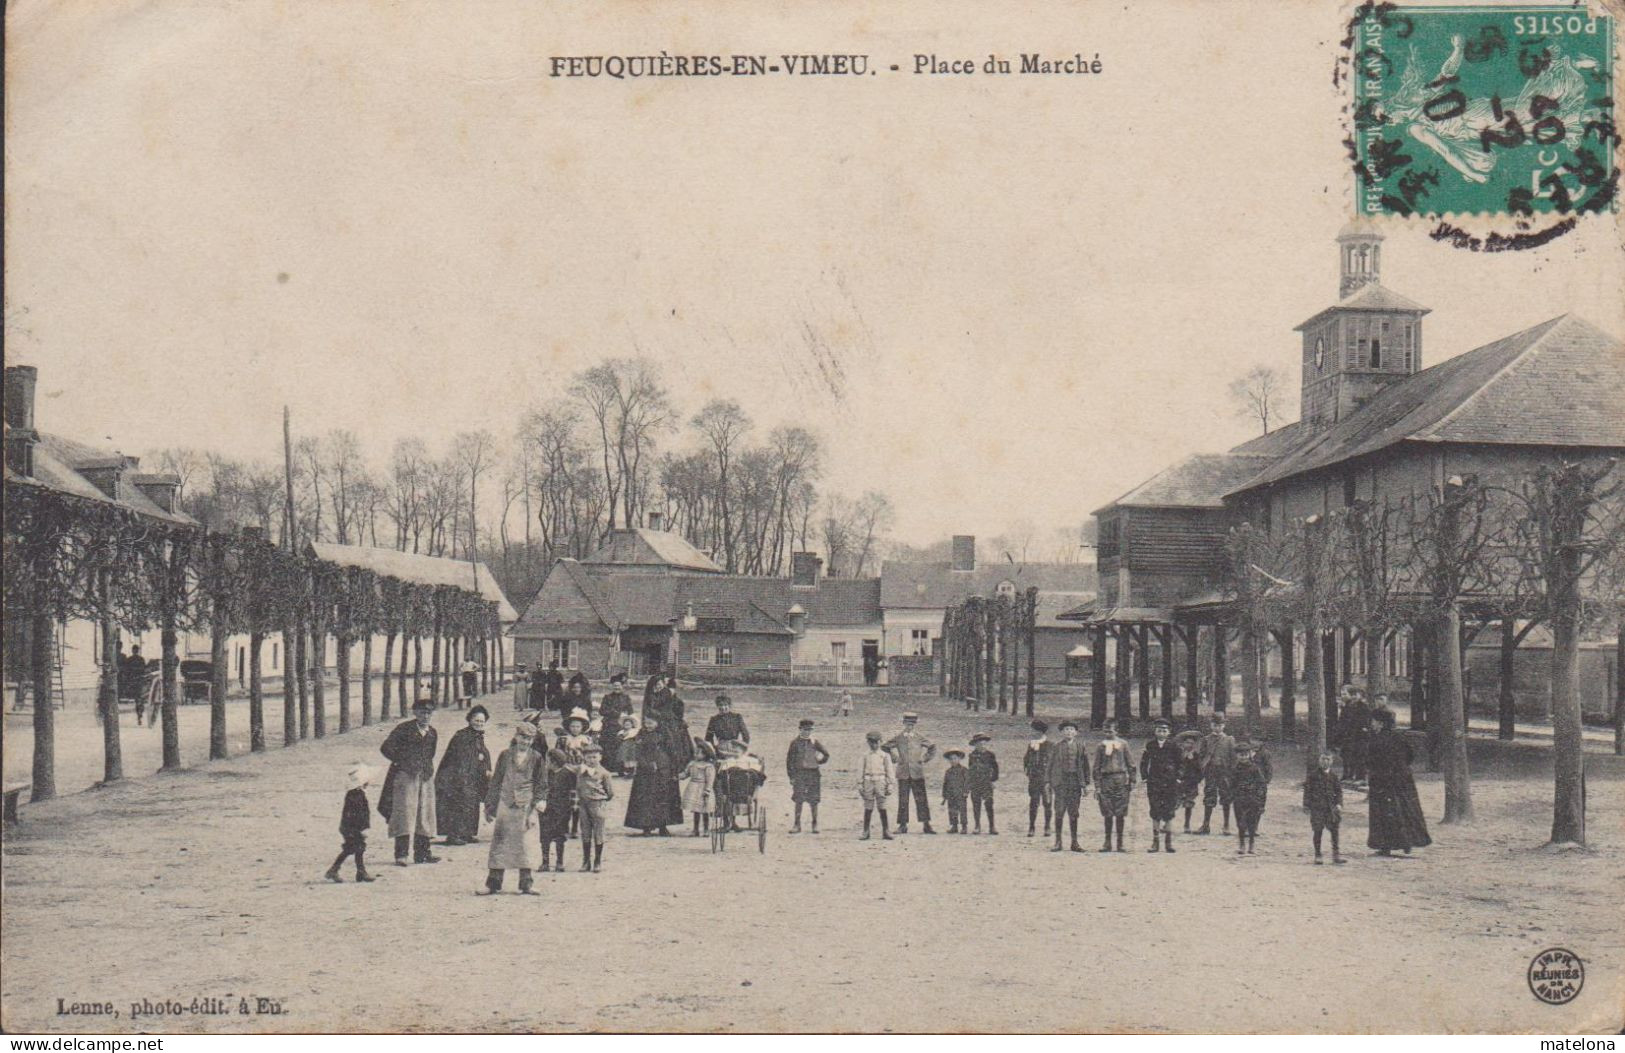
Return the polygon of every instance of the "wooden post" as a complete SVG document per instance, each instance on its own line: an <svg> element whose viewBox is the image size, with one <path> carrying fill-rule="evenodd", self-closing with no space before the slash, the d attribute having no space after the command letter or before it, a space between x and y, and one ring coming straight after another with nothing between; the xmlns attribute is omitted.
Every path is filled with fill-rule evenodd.
<svg viewBox="0 0 1625 1053"><path fill-rule="evenodd" d="M1190 625L1184 633L1185 682L1187 722L1193 727L1198 723L1200 712L1199 656L1199 646L1201 627L1197 625Z"/></svg>
<svg viewBox="0 0 1625 1053"><path fill-rule="evenodd" d="M1174 714L1175 681L1174 672L1174 646L1175 634L1174 627L1170 624L1159 628L1158 634L1161 656L1161 696L1160 715L1171 721Z"/></svg>
<svg viewBox="0 0 1625 1053"><path fill-rule="evenodd" d="M1228 628L1222 624L1216 623L1213 632L1213 660L1214 692L1213 707L1216 712L1226 712L1228 707L1230 686L1228 667Z"/></svg>
<svg viewBox="0 0 1625 1053"><path fill-rule="evenodd" d="M1622 618L1616 627L1616 643L1614 668L1615 718L1614 755L1625 755L1625 618Z"/></svg>
<svg viewBox="0 0 1625 1053"><path fill-rule="evenodd" d="M1148 624L1142 623L1136 629L1134 672L1137 681L1139 704L1139 717L1142 722L1149 722L1151 718L1151 681L1149 663L1150 628Z"/></svg>
<svg viewBox="0 0 1625 1053"><path fill-rule="evenodd" d="M1130 661L1132 648L1133 626L1120 623L1116 627L1116 694L1114 715L1121 730L1126 732L1132 721L1133 713L1130 691L1131 687L1130 679L1131 673Z"/></svg>
<svg viewBox="0 0 1625 1053"><path fill-rule="evenodd" d="M1103 625L1098 625L1094 628L1091 685L1091 707L1090 720L1091 728L1098 729L1103 725L1107 712L1107 657L1108 629Z"/></svg>
<svg viewBox="0 0 1625 1053"><path fill-rule="evenodd" d="M1518 644L1514 617L1505 614L1500 620L1501 637L1499 659L1498 718L1498 738L1507 741L1514 740L1516 731L1515 668L1515 661Z"/></svg>
<svg viewBox="0 0 1625 1053"><path fill-rule="evenodd" d="M104 783L116 782L123 779L119 702L119 657L120 633L113 616L113 596L111 572L104 568L97 572L97 588L102 640L102 675L100 685L100 697L104 754Z"/></svg>

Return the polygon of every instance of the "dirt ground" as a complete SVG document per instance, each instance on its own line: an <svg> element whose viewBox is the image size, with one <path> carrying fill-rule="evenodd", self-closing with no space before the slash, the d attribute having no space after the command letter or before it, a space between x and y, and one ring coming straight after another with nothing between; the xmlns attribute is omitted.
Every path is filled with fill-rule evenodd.
<svg viewBox="0 0 1625 1053"><path fill-rule="evenodd" d="M30 805L4 840L0 919L0 1022L8 1032L235 1031L1145 1031L1267 1032L1616 1031L1624 1021L1625 786L1613 757L1593 757L1589 771L1592 852L1553 855L1539 849L1549 825L1551 778L1545 750L1474 742L1476 820L1470 827L1433 826L1434 845L1410 859L1381 860L1365 850L1366 802L1352 793L1344 824L1350 865L1314 867L1297 785L1301 754L1273 745L1276 776L1254 857L1237 857L1231 838L1176 836L1177 854L1151 856L1143 793L1133 800L1127 854L1098 855L1099 813L1087 798L1080 833L1089 852L1051 854L1044 839L1025 837L1024 717L968 714L934 698L887 690L860 694L855 717L832 717L833 691L741 688L731 692L770 768L767 853L740 839L715 856L705 838L638 839L613 826L602 873L544 875L538 897L474 897L484 875L485 845L441 849L441 864L395 869L377 816L370 854L381 879L371 885L325 883L348 765L377 756L387 725ZM866 729L892 732L909 706L938 744L963 744L973 730L989 730L1002 765L999 837L921 836L861 842L854 775ZM799 718L812 715L833 758L824 771L823 833L791 836L783 753ZM1525 981L1531 956L1553 945L1575 950L1588 970L1581 996L1562 1008L1536 1002ZM493 700L492 746L503 744L514 716L505 694ZM1442 814L1442 784L1417 775L1428 817ZM111 1003L119 1017L60 1015L72 1003ZM691 727L702 729L709 693L690 690ZM444 741L462 718L445 711L435 717ZM130 1020L142 1001L178 1008Z"/></svg>

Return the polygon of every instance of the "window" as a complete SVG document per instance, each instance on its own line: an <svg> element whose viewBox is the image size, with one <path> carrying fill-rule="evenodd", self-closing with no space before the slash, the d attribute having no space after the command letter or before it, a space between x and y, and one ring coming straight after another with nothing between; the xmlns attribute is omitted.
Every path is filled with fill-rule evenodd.
<svg viewBox="0 0 1625 1053"><path fill-rule="evenodd" d="M733 665L734 661L731 647L723 646L719 646L716 651L716 664L720 666L729 666Z"/></svg>
<svg viewBox="0 0 1625 1053"><path fill-rule="evenodd" d="M691 647L691 664L700 665L711 665L716 664L713 645L696 644Z"/></svg>
<svg viewBox="0 0 1625 1053"><path fill-rule="evenodd" d="M846 641L836 641L831 643L831 659L837 663L846 661Z"/></svg>
<svg viewBox="0 0 1625 1053"><path fill-rule="evenodd" d="M929 629L912 629L911 634L911 653L915 656L926 656L931 654Z"/></svg>
<svg viewBox="0 0 1625 1053"><path fill-rule="evenodd" d="M1097 541L1097 557L1104 559L1116 558L1119 554L1120 548L1120 521L1114 517L1100 521L1099 526L1099 535Z"/></svg>
<svg viewBox="0 0 1625 1053"><path fill-rule="evenodd" d="M1373 337L1371 343L1371 350L1369 364L1370 368L1375 369L1380 369L1382 364L1380 345L1381 345L1381 338ZM1386 331L1387 325L1385 321L1382 326Z"/></svg>
<svg viewBox="0 0 1625 1053"><path fill-rule="evenodd" d="M271 665L274 669L280 667L280 646L279 642L273 642L271 658Z"/></svg>
<svg viewBox="0 0 1625 1053"><path fill-rule="evenodd" d="M556 659L559 663L561 668L574 670L578 668L578 640L544 640L542 650L542 667L547 667Z"/></svg>

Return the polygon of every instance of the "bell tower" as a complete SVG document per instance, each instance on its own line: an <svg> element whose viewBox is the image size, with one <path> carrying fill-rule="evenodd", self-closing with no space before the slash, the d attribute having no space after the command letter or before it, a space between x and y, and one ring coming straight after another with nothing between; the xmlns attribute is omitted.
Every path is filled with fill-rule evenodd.
<svg viewBox="0 0 1625 1053"><path fill-rule="evenodd" d="M1337 236L1340 255L1340 272L1339 299L1345 299L1365 284L1380 284L1381 245L1383 238L1371 221L1362 218L1349 222Z"/></svg>
<svg viewBox="0 0 1625 1053"><path fill-rule="evenodd" d="M1345 226L1336 237L1339 256L1339 301L1296 327L1303 335L1300 419L1316 430L1331 425L1353 412L1384 386L1421 370L1421 318L1430 310L1382 286L1380 280L1383 236L1370 220L1359 218Z"/></svg>

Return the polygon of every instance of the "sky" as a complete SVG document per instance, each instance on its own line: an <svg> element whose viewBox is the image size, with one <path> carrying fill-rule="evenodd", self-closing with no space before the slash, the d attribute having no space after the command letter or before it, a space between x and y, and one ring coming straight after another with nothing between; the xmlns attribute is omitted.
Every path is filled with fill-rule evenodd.
<svg viewBox="0 0 1625 1053"><path fill-rule="evenodd" d="M779 422L812 426L827 445L826 490L890 494L900 541L1072 525L1181 455L1226 448L1257 430L1229 408L1227 383L1260 362L1289 371L1295 412L1299 323L1336 299L1335 234L1353 210L1334 67L1340 5L1317 3L864 4L372 2L15 0L7 7L6 360L40 366L40 427L133 453L177 445L274 460L286 403L301 434L350 427L380 459L399 436L421 435L435 447L470 426L508 433L526 407L562 394L572 373L608 355L647 354L660 364L685 415L715 396L738 398L763 434ZM1538 251L1476 255L1429 240L1425 220L1387 222L1383 283L1426 306L1425 365L1570 311L1625 335L1625 262L1617 220L1603 216ZM872 78L551 79L551 55L655 54L850 52L872 55ZM913 55L982 59L1026 51L1102 58L1102 73L1081 77L912 75Z"/></svg>

